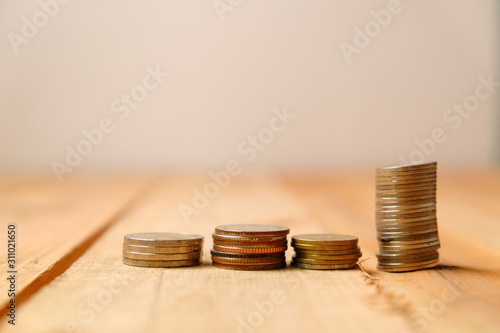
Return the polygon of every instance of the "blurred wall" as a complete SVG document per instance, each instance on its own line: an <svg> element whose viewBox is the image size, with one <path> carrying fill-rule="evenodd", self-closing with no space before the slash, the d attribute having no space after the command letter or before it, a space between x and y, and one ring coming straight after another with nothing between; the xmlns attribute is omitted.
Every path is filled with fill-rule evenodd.
<svg viewBox="0 0 500 333"><path fill-rule="evenodd" d="M240 160L251 168L297 169L360 168L403 161L438 160L444 165L483 166L494 163L498 139L497 74L498 11L494 1L292 1L190 0L114 1L43 0L37 1L1 1L0 6L0 130L1 170L14 170L33 168L51 173L54 167L84 170L92 168L164 168L221 167L232 159Z"/></svg>

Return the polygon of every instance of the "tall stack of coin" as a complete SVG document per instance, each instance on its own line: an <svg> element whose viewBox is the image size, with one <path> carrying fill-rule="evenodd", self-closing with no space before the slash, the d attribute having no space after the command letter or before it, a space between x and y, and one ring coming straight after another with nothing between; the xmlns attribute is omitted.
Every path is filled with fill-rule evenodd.
<svg viewBox="0 0 500 333"><path fill-rule="evenodd" d="M214 244L211 252L213 265L221 268L237 270L266 270L277 269L286 267L286 261L285 252L287 249L287 235L289 232L289 228L280 226L252 224L242 224L240 225L228 225L218 226L213 234L213 240Z"/></svg>
<svg viewBox="0 0 500 333"><path fill-rule="evenodd" d="M379 270L390 272L401 272L412 271L434 267L438 265L439 257L438 251L440 244L438 233L436 203L437 177L437 162L417 165L380 167L376 171L376 224L380 251L377 255Z"/></svg>
<svg viewBox="0 0 500 333"><path fill-rule="evenodd" d="M138 233L125 235L123 247L123 263L128 265L144 267L181 267L200 265L202 260L203 236L191 234L167 233L155 232L157 233Z"/></svg>
<svg viewBox="0 0 500 333"><path fill-rule="evenodd" d="M355 267L362 254L358 245L358 238L354 236L333 234L305 234L292 236L292 246L295 251L295 255L292 260L292 266L299 268L320 270L343 269L351 268Z"/></svg>

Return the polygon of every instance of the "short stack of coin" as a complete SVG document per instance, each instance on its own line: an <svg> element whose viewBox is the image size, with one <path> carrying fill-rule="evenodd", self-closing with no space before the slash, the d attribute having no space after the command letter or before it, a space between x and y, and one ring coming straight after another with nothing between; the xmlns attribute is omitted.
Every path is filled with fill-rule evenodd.
<svg viewBox="0 0 500 333"><path fill-rule="evenodd" d="M292 266L297 268L323 270L340 269L346 269L355 267L362 254L358 245L358 238L354 236L333 234L305 234L292 236L292 246L295 251L295 255L292 260Z"/></svg>
<svg viewBox="0 0 500 333"><path fill-rule="evenodd" d="M239 225L228 225L218 226L213 234L213 240L214 244L211 252L213 265L221 268L237 270L269 270L282 268L286 267L286 261L285 252L287 249L287 235L289 232L289 228L280 226L252 224L241 224Z"/></svg>
<svg viewBox="0 0 500 333"><path fill-rule="evenodd" d="M437 177L437 162L417 165L380 167L376 171L376 225L379 244L378 265L379 270L390 272L401 272L412 271L434 267L438 265L439 259L438 251L440 244L438 233L436 203Z"/></svg>
<svg viewBox="0 0 500 333"><path fill-rule="evenodd" d="M155 233L138 233L125 235L123 247L123 263L131 266L150 267L180 267L195 266L201 264L202 259L203 241L203 236L191 234L167 233L157 232Z"/></svg>

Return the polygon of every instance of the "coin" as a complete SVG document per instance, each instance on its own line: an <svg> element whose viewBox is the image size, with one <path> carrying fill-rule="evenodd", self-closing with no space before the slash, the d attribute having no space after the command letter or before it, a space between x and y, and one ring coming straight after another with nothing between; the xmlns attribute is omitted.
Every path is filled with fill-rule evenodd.
<svg viewBox="0 0 500 333"><path fill-rule="evenodd" d="M353 259L349 260L321 260L317 259L303 258L293 257L292 260L293 262L298 263L314 264L319 265L337 265L357 263L358 262L358 258Z"/></svg>
<svg viewBox="0 0 500 333"><path fill-rule="evenodd" d="M317 260L331 260L335 261L346 260L355 260L359 259L362 255L362 253L360 252L356 254L346 255L312 255L300 253L295 252L295 257L298 258L303 258Z"/></svg>
<svg viewBox="0 0 500 333"><path fill-rule="evenodd" d="M238 247L230 247L215 245L214 243L213 248L213 250L221 252L236 253L273 253L286 251L287 247L287 246L278 247L272 248L260 248Z"/></svg>
<svg viewBox="0 0 500 333"><path fill-rule="evenodd" d="M396 218L392 217L388 218L376 218L376 222L382 224L391 224L398 223L396 224L407 223L422 222L421 224L425 224L423 222L424 222L429 225L430 221L437 221L437 215L434 213L426 216L407 218ZM412 226L414 226L413 223Z"/></svg>
<svg viewBox="0 0 500 333"><path fill-rule="evenodd" d="M236 265L262 265L273 264L286 263L286 259L285 257L279 258L251 259L231 258L227 258L215 256L212 256L212 261L218 263Z"/></svg>
<svg viewBox="0 0 500 333"><path fill-rule="evenodd" d="M388 263L418 263L426 261L438 259L440 255L436 252L432 253L432 254L424 256L417 256L409 257L405 256L395 257L382 257L378 256L379 263L383 263L381 264Z"/></svg>
<svg viewBox="0 0 500 333"><path fill-rule="evenodd" d="M159 261L164 260L172 261L179 260L184 260L197 259L202 256L202 252L197 252L181 254L163 254L145 253L131 252L127 251L123 251L123 257L130 259L151 260L155 260Z"/></svg>
<svg viewBox="0 0 500 333"><path fill-rule="evenodd" d="M292 246L297 249L310 250L332 251L343 250L350 250L356 247L351 245L347 246L324 245L314 245L306 244L294 243L292 239Z"/></svg>
<svg viewBox="0 0 500 333"><path fill-rule="evenodd" d="M276 264L258 265L237 265L225 264L216 262L212 262L212 265L216 267L234 270L271 270L285 268L286 266L286 262Z"/></svg>
<svg viewBox="0 0 500 333"><path fill-rule="evenodd" d="M408 249L410 248L397 247L389 249L388 248L384 248L382 252L382 253L387 254L404 254L408 255L411 254L415 254L423 252L429 252L438 250L440 248L440 244L436 245L430 246L427 247L415 248Z"/></svg>
<svg viewBox="0 0 500 333"><path fill-rule="evenodd" d="M348 235L330 234L303 234L301 235L297 235L292 237L292 243L296 244L315 245L320 245L327 246L325 245L344 246L357 246L358 241L358 237Z"/></svg>
<svg viewBox="0 0 500 333"><path fill-rule="evenodd" d="M330 250L332 251L324 250L305 250L297 248L295 248L295 253L297 254L301 254L302 256L313 255L344 255L355 254L360 253L360 247L350 249L346 250Z"/></svg>
<svg viewBox="0 0 500 333"><path fill-rule="evenodd" d="M200 246L196 246L180 247L182 246L174 247L157 247L137 245L123 244L123 250L133 252L145 253L168 254L185 253L200 252L203 248Z"/></svg>
<svg viewBox="0 0 500 333"><path fill-rule="evenodd" d="M405 268L419 266L424 265L428 265L436 263L438 263L439 259L437 258L438 259L434 259L420 262L416 263L378 263L378 266L391 268L392 267L407 267Z"/></svg>
<svg viewBox="0 0 500 333"><path fill-rule="evenodd" d="M439 262L427 265L423 265L410 267L389 267L377 265L377 269L387 272L408 272L426 269L433 268L439 265Z"/></svg>
<svg viewBox="0 0 500 333"><path fill-rule="evenodd" d="M234 225L227 225L219 226L215 228L215 233L220 234L226 235L245 236L274 236L287 235L289 232L289 228L281 226L270 225L248 224L236 224Z"/></svg>
<svg viewBox="0 0 500 333"><path fill-rule="evenodd" d="M382 246L393 245L405 245L403 246L410 245L418 245L429 244L437 242L439 242L439 237L434 237L430 238L423 239L407 240L404 241L400 240L379 240L379 244L384 245Z"/></svg>
<svg viewBox="0 0 500 333"><path fill-rule="evenodd" d="M138 233L125 235L124 239L124 243L132 245L159 246L194 246L199 245L203 243L203 236L191 234L172 233L160 232L153 232L149 233Z"/></svg>
<svg viewBox="0 0 500 333"><path fill-rule="evenodd" d="M125 258L122 258L124 264L133 266L144 267L163 267L167 268L180 267L195 266L201 264L201 258L197 259L189 260L178 260L174 261L158 260L141 260Z"/></svg>
<svg viewBox="0 0 500 333"><path fill-rule="evenodd" d="M379 248L381 249L390 250L394 250L411 249L422 248L440 245L439 239L438 241L434 241L430 242L415 244L393 244L395 245L390 244L386 244L379 242Z"/></svg>
<svg viewBox="0 0 500 333"><path fill-rule="evenodd" d="M307 269L316 270L328 270L347 269L354 268L358 265L356 263L348 264L327 265L322 265L308 264L304 263L292 262L291 266L297 268Z"/></svg>
<svg viewBox="0 0 500 333"><path fill-rule="evenodd" d="M222 241L214 240L213 244L216 245L220 246L235 247L258 248L265 248L280 247L287 246L288 243L287 240L282 241L270 242L265 242L267 243L261 242L226 242Z"/></svg>
<svg viewBox="0 0 500 333"><path fill-rule="evenodd" d="M428 175L420 176L415 178L411 178L391 177L393 176L385 177L377 177L376 180L376 185L406 185L406 184L410 185L426 183L433 182L437 182L437 173L433 173Z"/></svg>
<svg viewBox="0 0 500 333"><path fill-rule="evenodd" d="M424 234L416 234L418 233L407 235L402 236L404 235L397 236L386 233L380 232L377 238L380 241L384 242L403 241L424 240L425 240L438 237L438 231Z"/></svg>
<svg viewBox="0 0 500 333"><path fill-rule="evenodd" d="M234 242L238 243L240 242L244 243L249 242L249 243L260 242L269 242L282 241L286 241L287 239L286 235L282 236L243 236L225 235L221 235L213 232L212 236L215 242L216 241Z"/></svg>
<svg viewBox="0 0 500 333"><path fill-rule="evenodd" d="M270 253L259 253L255 254L247 253L232 253L222 252L211 250L211 255L214 256L226 258L232 258L249 259L270 258L282 258L286 257L284 252Z"/></svg>
<svg viewBox="0 0 500 333"><path fill-rule="evenodd" d="M376 170L378 172L386 172L386 171L391 173L395 172L408 171L412 171L425 169L429 169L429 168L433 169L437 168L437 162L428 162L430 163L413 164L400 166L402 165L394 165L378 167Z"/></svg>

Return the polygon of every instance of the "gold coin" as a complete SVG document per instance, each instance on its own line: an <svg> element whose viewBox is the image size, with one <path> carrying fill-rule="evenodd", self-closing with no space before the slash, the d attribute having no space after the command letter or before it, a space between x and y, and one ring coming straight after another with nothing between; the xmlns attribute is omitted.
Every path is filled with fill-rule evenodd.
<svg viewBox="0 0 500 333"><path fill-rule="evenodd" d="M430 203L437 205L436 196L428 196L430 197L426 197L417 199L410 198L408 201L408 199L404 200L393 199L383 200L377 200L376 203L376 208L383 207L389 207L393 206L408 207Z"/></svg>
<svg viewBox="0 0 500 333"><path fill-rule="evenodd" d="M330 270L347 269L354 268L358 265L356 263L350 264L329 265L322 265L308 264L304 263L292 262L291 266L297 268L307 269L314 270Z"/></svg>
<svg viewBox="0 0 500 333"><path fill-rule="evenodd" d="M252 259L230 258L226 258L222 257L212 256L212 261L218 263L236 265L260 265L273 264L286 263L286 257L278 258L256 259Z"/></svg>
<svg viewBox="0 0 500 333"><path fill-rule="evenodd" d="M282 236L243 236L225 235L221 235L213 232L212 236L215 242L216 241L233 242L238 243L243 242L241 243L267 242L271 242L284 241L288 240L286 235Z"/></svg>
<svg viewBox="0 0 500 333"><path fill-rule="evenodd" d="M376 180L376 185L388 186L393 185L413 185L432 182L437 182L437 173L433 173L428 175L420 176L416 178L409 178L381 177L377 177Z"/></svg>
<svg viewBox="0 0 500 333"><path fill-rule="evenodd" d="M185 260L168 261L164 260L141 260L125 258L122 258L124 264L132 266L145 267L162 267L167 268L182 267L195 266L201 264L201 259Z"/></svg>
<svg viewBox="0 0 500 333"><path fill-rule="evenodd" d="M347 250L351 250L357 248L357 245L342 246L330 245L316 245L306 244L294 243L292 239L292 244L290 245L296 249L306 250L327 251L335 251L340 250L338 251Z"/></svg>
<svg viewBox="0 0 500 333"><path fill-rule="evenodd" d="M395 204L402 204L410 202L423 201L430 201L428 200L436 201L437 194L436 192L433 192L420 195L414 195L406 196L394 195L386 196L382 195L376 196L376 205Z"/></svg>
<svg viewBox="0 0 500 333"><path fill-rule="evenodd" d="M213 249L214 251L232 253L273 253L282 252L286 251L288 247L286 246L270 248L259 248L237 247L231 247L215 245L214 243Z"/></svg>
<svg viewBox="0 0 500 333"><path fill-rule="evenodd" d="M283 252L271 253L258 253L254 254L250 253L232 253L222 252L211 250L211 255L213 256L225 258L229 258L250 259L256 259L277 258L285 258L285 253Z"/></svg>
<svg viewBox="0 0 500 333"><path fill-rule="evenodd" d="M157 246L167 246L171 247L178 246L200 246L203 242L203 236L191 234L172 233L160 232L153 232L149 233L138 233L125 235L124 239L124 243L132 245Z"/></svg>
<svg viewBox="0 0 500 333"><path fill-rule="evenodd" d="M308 234L296 235L292 237L292 243L297 244L322 245L347 246L357 246L358 241L358 237L348 235L330 234Z"/></svg>
<svg viewBox="0 0 500 333"><path fill-rule="evenodd" d="M360 247L358 245L358 247L346 250L333 250L329 251L321 250L305 250L297 248L294 249L296 254L300 254L300 256L317 255L345 255L361 253L360 251Z"/></svg>
<svg viewBox="0 0 500 333"><path fill-rule="evenodd" d="M357 263L358 262L358 258L353 259L349 260L321 260L305 258L301 258L293 257L291 262L300 263L312 264L321 265L337 265Z"/></svg>
<svg viewBox="0 0 500 333"><path fill-rule="evenodd" d="M203 249L201 245L197 246L193 246L183 247L180 246L176 247L159 247L147 246L137 245L123 244L123 250L133 252L144 253L167 254L186 253L199 252Z"/></svg>
<svg viewBox="0 0 500 333"><path fill-rule="evenodd" d="M295 253L295 257L300 259L301 258L317 260L331 260L335 261L350 260L355 260L359 259L362 255L362 253L360 252L356 254L344 255L305 255L302 253Z"/></svg>
<svg viewBox="0 0 500 333"><path fill-rule="evenodd" d="M435 201L429 201L424 203L410 204L381 204L377 203L376 205L376 209L384 211L385 210L396 210L415 209L431 207L435 207L438 203Z"/></svg>
<svg viewBox="0 0 500 333"><path fill-rule="evenodd" d="M380 173L376 174L376 182L385 181L409 182L417 182L421 179L433 179L437 178L437 170L430 171L416 174L408 174Z"/></svg>
<svg viewBox="0 0 500 333"><path fill-rule="evenodd" d="M226 235L243 236L274 236L287 235L289 232L289 228L287 227L271 225L247 224L236 224L234 225L227 225L219 226L215 228L215 233L220 234Z"/></svg>
<svg viewBox="0 0 500 333"><path fill-rule="evenodd" d="M212 265L216 267L227 269L236 270L247 270L251 271L262 270L271 270L285 268L286 266L286 262L276 264L258 265L237 265L225 264L214 262L212 262Z"/></svg>
<svg viewBox="0 0 500 333"><path fill-rule="evenodd" d="M181 254L163 254L143 253L123 251L123 257L131 259L146 260L155 260L159 261L164 260L172 261L179 260L184 260L197 259L202 256L202 252L197 252Z"/></svg>
<svg viewBox="0 0 500 333"><path fill-rule="evenodd" d="M222 241L214 240L213 244L215 245L231 247L235 247L256 248L263 248L280 247L287 246L288 242L285 240L286 241L266 242L267 243L259 242L254 243L246 242L226 242Z"/></svg>

